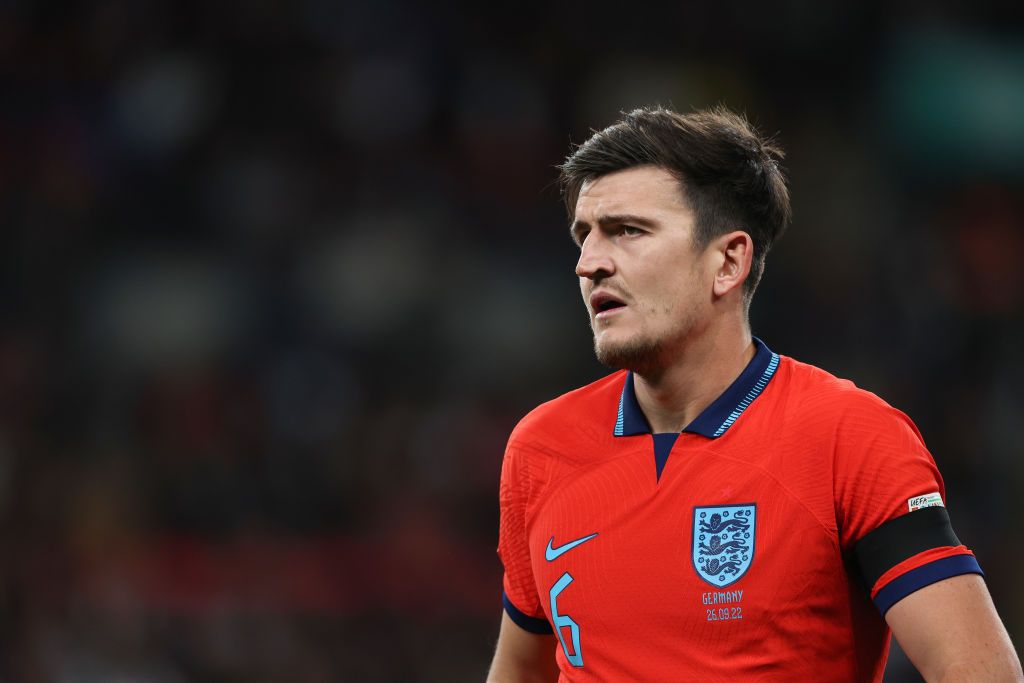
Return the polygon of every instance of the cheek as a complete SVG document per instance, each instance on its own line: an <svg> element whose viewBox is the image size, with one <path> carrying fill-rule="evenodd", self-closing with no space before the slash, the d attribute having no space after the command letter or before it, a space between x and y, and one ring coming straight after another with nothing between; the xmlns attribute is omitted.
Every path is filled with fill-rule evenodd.
<svg viewBox="0 0 1024 683"><path fill-rule="evenodd" d="M655 305L658 312L676 321L684 318L699 305L697 297L700 290L700 280L698 274L689 269L680 273L670 282L666 282L661 289Z"/></svg>

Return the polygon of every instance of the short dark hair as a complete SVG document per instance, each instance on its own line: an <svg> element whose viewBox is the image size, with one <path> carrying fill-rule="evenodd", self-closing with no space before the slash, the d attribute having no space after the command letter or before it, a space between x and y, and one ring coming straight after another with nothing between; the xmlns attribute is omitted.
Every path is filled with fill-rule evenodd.
<svg viewBox="0 0 1024 683"><path fill-rule="evenodd" d="M742 116L720 106L685 114L662 108L639 108L625 114L620 121L592 135L587 141L576 147L560 167L559 183L571 224L580 191L584 184L604 175L638 166L653 165L666 169L679 180L684 195L695 215L694 248L703 248L715 237L736 230L744 230L751 236L754 246L752 266L743 289L748 302L762 275L767 252L792 219L786 179L778 164L785 154L774 141L764 137Z"/></svg>

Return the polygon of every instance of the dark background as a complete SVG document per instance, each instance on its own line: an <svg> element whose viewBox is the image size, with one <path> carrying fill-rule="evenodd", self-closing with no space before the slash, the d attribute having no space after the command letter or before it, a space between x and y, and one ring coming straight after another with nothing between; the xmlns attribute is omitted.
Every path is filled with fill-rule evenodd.
<svg viewBox="0 0 1024 683"><path fill-rule="evenodd" d="M496 556L498 472L506 434L530 407L605 373L594 361L553 168L576 143L636 105L659 103L687 109L721 102L745 112L785 146L796 220L772 255L753 307L753 330L774 349L852 379L913 416L945 476L950 512L959 535L977 554L1011 636L1024 641L1022 466L1024 299L1024 33L1020 10L973 2L674 4L438 4L383 0L202 3L118 0L92 3L0 2L0 682L26 681L482 681L500 616L501 567ZM894 656L888 681L917 680Z"/></svg>

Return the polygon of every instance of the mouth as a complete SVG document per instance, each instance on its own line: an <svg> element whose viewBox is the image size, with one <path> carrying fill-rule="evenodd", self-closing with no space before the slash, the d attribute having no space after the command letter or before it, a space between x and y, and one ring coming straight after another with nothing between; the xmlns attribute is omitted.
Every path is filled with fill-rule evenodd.
<svg viewBox="0 0 1024 683"><path fill-rule="evenodd" d="M598 292L592 294L590 298L590 305L596 319L604 319L625 308L626 304L622 301L614 296L606 292Z"/></svg>

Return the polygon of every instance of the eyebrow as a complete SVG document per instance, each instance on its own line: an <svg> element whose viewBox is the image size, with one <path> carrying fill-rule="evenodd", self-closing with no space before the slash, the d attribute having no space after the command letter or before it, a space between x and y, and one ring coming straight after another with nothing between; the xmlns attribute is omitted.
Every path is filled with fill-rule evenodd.
<svg viewBox="0 0 1024 683"><path fill-rule="evenodd" d="M598 217L596 223L601 226L625 224L634 224L644 227L652 227L656 224L654 220L633 214L607 214ZM575 242L578 229L582 227L589 226L588 222L576 218L570 226L570 235Z"/></svg>

